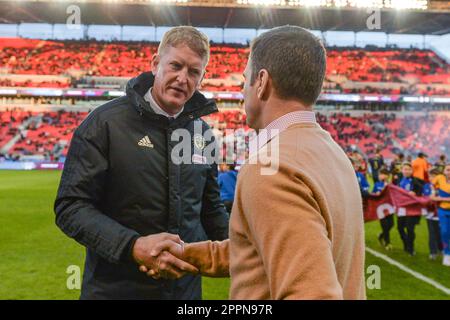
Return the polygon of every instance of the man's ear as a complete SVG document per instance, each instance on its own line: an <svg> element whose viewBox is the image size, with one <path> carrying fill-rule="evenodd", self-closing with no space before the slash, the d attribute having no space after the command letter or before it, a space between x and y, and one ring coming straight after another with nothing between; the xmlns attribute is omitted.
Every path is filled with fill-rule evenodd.
<svg viewBox="0 0 450 320"><path fill-rule="evenodd" d="M156 73L156 71L160 61L160 56L156 53L155 53L152 58L151 66L151 70L154 76Z"/></svg>
<svg viewBox="0 0 450 320"><path fill-rule="evenodd" d="M267 70L268 69L262 69L258 72L257 79L257 84L258 86L257 91L257 95L259 99L263 100L267 99L267 97L270 91L270 83L269 85L270 80L270 76Z"/></svg>

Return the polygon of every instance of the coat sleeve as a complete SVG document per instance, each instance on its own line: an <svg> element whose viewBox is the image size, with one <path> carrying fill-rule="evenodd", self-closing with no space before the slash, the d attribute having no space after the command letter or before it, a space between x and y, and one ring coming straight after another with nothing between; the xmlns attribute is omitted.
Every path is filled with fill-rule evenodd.
<svg viewBox="0 0 450 320"><path fill-rule="evenodd" d="M260 165L247 165L239 180L235 201L237 208L233 213L239 214L248 226L249 233L257 251L261 258L267 277L272 299L343 299L343 291L338 279L332 252L331 231L312 191L295 173L281 167L275 175L261 175Z"/></svg>
<svg viewBox="0 0 450 320"><path fill-rule="evenodd" d="M228 238L228 232L229 216L220 197L220 189L218 183L218 176L217 161L213 161L213 163L210 163L207 172L207 176L202 199L201 219L203 227L207 235L209 240L223 240ZM216 142L213 136L212 142L215 147ZM216 154L213 154L213 158L215 158Z"/></svg>
<svg viewBox="0 0 450 320"><path fill-rule="evenodd" d="M120 224L101 211L100 206L105 191L108 166L107 130L105 125L98 125L92 117L88 117L74 133L66 160L54 206L57 226L67 235L98 254L112 263L131 260L131 250L135 240L139 237L138 233Z"/></svg>

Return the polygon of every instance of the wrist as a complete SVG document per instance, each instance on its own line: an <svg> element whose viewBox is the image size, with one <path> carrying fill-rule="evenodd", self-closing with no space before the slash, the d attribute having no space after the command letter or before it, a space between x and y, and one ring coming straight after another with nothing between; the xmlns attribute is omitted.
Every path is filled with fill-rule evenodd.
<svg viewBox="0 0 450 320"><path fill-rule="evenodd" d="M135 239L134 238L134 242L131 247L130 254L131 259L138 264L141 264L142 259L141 261L140 257L142 256L142 236L141 238L140 236Z"/></svg>

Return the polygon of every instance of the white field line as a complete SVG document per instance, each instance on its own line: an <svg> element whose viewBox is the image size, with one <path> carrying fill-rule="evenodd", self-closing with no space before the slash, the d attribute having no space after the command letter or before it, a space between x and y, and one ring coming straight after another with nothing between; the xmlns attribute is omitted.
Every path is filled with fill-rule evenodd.
<svg viewBox="0 0 450 320"><path fill-rule="evenodd" d="M448 295L450 295L450 289L446 287L438 282L432 279L427 277L422 274L411 269L386 255L379 252L370 248L366 247L366 251L375 256L381 259L407 273L411 275L417 279L429 284L430 285L443 292Z"/></svg>

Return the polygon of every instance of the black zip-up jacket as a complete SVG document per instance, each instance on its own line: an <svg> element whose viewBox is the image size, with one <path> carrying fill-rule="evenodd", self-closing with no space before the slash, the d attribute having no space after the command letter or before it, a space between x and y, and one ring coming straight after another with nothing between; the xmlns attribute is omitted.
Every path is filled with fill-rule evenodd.
<svg viewBox="0 0 450 320"><path fill-rule="evenodd" d="M75 131L64 167L54 207L57 226L66 234L87 248L81 295L80 299L201 299L201 277L188 275L178 280L154 280L139 271L131 256L132 246L138 237L163 232L178 234L186 242L194 242L208 239L221 240L228 238L228 215L221 201L217 178L217 167L208 156L208 163L204 163L204 157L198 156L194 164L179 164L170 157L179 142L171 138L174 130L181 128L187 129L191 135L191 154L203 151L216 142L205 134L203 139L193 132L195 127L203 134L210 128L200 117L217 111L217 106L197 91L185 105L184 110L174 121L155 113L143 96L153 84L154 78L150 71L130 80L127 85L126 96L115 99L93 110Z"/></svg>

